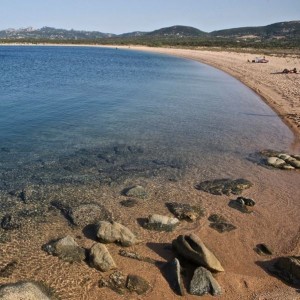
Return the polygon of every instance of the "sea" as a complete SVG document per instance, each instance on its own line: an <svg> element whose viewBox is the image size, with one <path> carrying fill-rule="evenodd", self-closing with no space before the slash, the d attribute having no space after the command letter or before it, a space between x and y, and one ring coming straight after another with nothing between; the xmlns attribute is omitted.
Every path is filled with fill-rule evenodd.
<svg viewBox="0 0 300 300"><path fill-rule="evenodd" d="M263 149L287 150L293 140L293 134L275 113L253 91L231 76L210 66L187 59L126 49L111 48L55 46L0 46L0 190L20 189L27 184L85 184L91 182L112 182L127 176L166 176L171 180L176 180L194 168L198 174L213 177L227 172L229 164L233 169L236 162L249 161L250 156Z"/></svg>

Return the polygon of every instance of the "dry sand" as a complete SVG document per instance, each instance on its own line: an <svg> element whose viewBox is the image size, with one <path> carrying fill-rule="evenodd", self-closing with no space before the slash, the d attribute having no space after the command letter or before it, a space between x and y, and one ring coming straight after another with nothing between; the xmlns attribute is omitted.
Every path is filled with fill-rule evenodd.
<svg viewBox="0 0 300 300"><path fill-rule="evenodd" d="M267 272L266 265L270 259L282 256L300 254L300 226L299 222L300 210L300 171L286 171L264 168L246 160L241 162L228 161L228 168L226 172L215 174L216 178L221 177L246 178L254 183L253 187L242 194L258 201L252 214L244 214L228 206L228 201L236 197L216 196L196 190L193 186L200 181L210 179L198 175L196 170L178 182L165 181L161 178L151 179L142 179L125 182L123 186L111 187L92 186L86 187L65 187L60 197L66 200L76 195L77 199L92 200L101 203L113 211L116 219L134 231L144 242L128 249L162 262L170 260L174 255L170 248L170 242L180 234L193 233L197 234L222 262L225 272L216 276L223 290L223 294L216 299L236 300L240 299L263 300L293 300L300 299L300 288L291 287ZM26 279L42 280L56 290L61 299L86 300L107 299L182 299L174 294L159 267L145 263L118 256L119 246L107 245L119 268L125 274L132 273L145 277L150 283L153 289L145 296L129 295L121 296L106 288L101 289L97 286L99 278L109 276L91 268L86 264L69 264L47 254L41 250L41 245L52 239L71 234L81 246L88 248L95 242L82 232L81 228L71 227L59 212L50 209L43 222L37 226L28 221L21 230L12 233L12 240L0 245L0 269L14 259L18 262L16 270L7 278L0 278L0 283L14 282ZM289 58L268 57L270 64L257 64L247 63L247 59L252 59L255 55L234 53L167 49L159 49L135 47L134 49L159 52L193 59L213 65L235 76L262 95L265 99L299 134L299 114L300 74L276 75L270 74L286 68L300 67L298 58ZM173 233L163 233L142 229L137 219L143 218L152 213L171 215L164 203L169 201L177 201L193 204L201 203L206 210L204 217L195 223L183 222ZM149 192L149 197L131 209L120 206L119 201L126 198L119 193L123 188L134 184L143 184ZM234 231L221 234L209 227L208 216L213 213L220 213L238 228ZM274 255L270 257L259 256L253 249L259 243L267 243L274 251ZM199 297L187 294L183 299L199 299ZM292 114L296 114L296 118L287 118ZM201 299L213 299L210 295Z"/></svg>

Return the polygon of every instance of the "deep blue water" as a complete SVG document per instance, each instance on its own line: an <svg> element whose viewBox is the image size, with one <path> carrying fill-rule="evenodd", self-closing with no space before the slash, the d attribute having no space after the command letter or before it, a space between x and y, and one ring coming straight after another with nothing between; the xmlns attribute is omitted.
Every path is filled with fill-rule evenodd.
<svg viewBox="0 0 300 300"><path fill-rule="evenodd" d="M78 150L117 143L122 144L138 145L147 149L159 157L163 155L183 156L188 160L200 161L205 164L209 156L237 155L243 157L250 153L264 148L287 149L292 141L292 134L270 108L254 93L235 79L220 71L200 63L178 58L129 50L76 47L33 47L1 46L0 51L0 149L0 168L11 168L24 162L28 163L42 159L46 161Z"/></svg>

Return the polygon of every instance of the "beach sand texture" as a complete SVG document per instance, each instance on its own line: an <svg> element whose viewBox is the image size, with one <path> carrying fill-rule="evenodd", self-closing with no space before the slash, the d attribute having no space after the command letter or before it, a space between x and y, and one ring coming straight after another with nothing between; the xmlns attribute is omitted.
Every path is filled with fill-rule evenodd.
<svg viewBox="0 0 300 300"><path fill-rule="evenodd" d="M300 254L300 189L300 171L287 171L263 167L247 160L237 163L228 161L228 169L218 177L245 178L253 182L253 187L243 192L243 196L255 199L257 203L252 214L244 214L227 204L237 196L217 196L195 189L195 184L212 178L198 177L196 170L176 183L161 178L128 180L119 186L82 186L48 187L50 192L48 202L59 199L66 202L75 198L98 203L113 212L115 220L125 225L138 235L142 242L127 249L163 263L175 257L170 244L179 234L196 233L219 259L226 272L215 275L222 288L222 295L216 299L239 300L300 300L300 290L287 284L268 273L269 261L277 257ZM199 299L199 297L187 294L183 297L177 296L171 289L160 264L155 265L119 256L120 246L113 244L107 246L119 269L125 274L136 274L145 278L151 284L151 289L146 295L128 294L122 296L106 288L98 288L98 282L101 277L108 277L110 272L102 273L90 267L85 262L70 264L44 252L41 247L50 240L68 235L74 237L79 245L88 249L95 243L95 237L81 227L71 226L61 213L49 204L49 208L37 223L28 219L19 230L15 230L10 233L10 240L0 244L0 270L4 270L6 265L15 260L17 268L8 276L0 277L0 284L15 282L27 279L41 281L53 288L61 299L79 300L116 299ZM256 64L246 62L257 56L252 54L218 51L204 51L135 47L131 49L169 54L204 62L227 72L240 80L265 98L266 102L272 107L295 132L295 143L290 149L292 153L299 153L300 117L300 74L270 74L285 69L300 68L299 57L266 57L271 61L266 64ZM183 221L174 232L157 232L141 228L141 219L153 213L172 216L164 203L174 201L196 205L201 204L206 212L201 219L191 223ZM130 208L119 205L121 200L128 199L120 192L125 188L135 184L143 185L148 192L147 198L139 201L135 207ZM230 232L220 233L210 227L209 216L214 213L219 213L238 228ZM258 243L265 243L273 249L273 256L260 256L253 250ZM20 202L19 207L34 208L34 203L25 204ZM208 294L200 299L213 299Z"/></svg>

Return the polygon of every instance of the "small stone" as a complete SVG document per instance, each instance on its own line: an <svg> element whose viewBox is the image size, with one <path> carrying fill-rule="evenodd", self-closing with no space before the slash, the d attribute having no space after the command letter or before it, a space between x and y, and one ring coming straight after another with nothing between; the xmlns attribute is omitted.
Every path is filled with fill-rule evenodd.
<svg viewBox="0 0 300 300"><path fill-rule="evenodd" d="M17 262L16 261L12 261L6 265L1 269L0 270L0 277L8 278L9 277L12 275L17 266Z"/></svg>
<svg viewBox="0 0 300 300"><path fill-rule="evenodd" d="M52 255L57 256L61 259L65 261L73 263L74 262L78 262L82 261L86 258L85 254L85 250L79 246L71 236L65 236L67 237L49 243L43 246L43 250Z"/></svg>
<svg viewBox="0 0 300 300"><path fill-rule="evenodd" d="M39 283L30 281L21 281L23 282L18 282L10 284L7 284L0 286L0 299L9 300L23 300L21 299L28 300L57 300L57 298L53 295L53 291L49 288Z"/></svg>
<svg viewBox="0 0 300 300"><path fill-rule="evenodd" d="M170 203L166 203L166 205L170 212L176 217L180 220L185 220L191 222L195 221L200 218L204 215L204 210L200 205L198 206L192 206L188 204L175 202L168 202Z"/></svg>
<svg viewBox="0 0 300 300"><path fill-rule="evenodd" d="M190 292L193 296L194 295L202 296L209 293L213 295L213 296L220 295L221 293L221 287L208 270L202 267L198 267L195 271L192 279L190 285Z"/></svg>
<svg viewBox="0 0 300 300"><path fill-rule="evenodd" d="M123 246L131 246L139 242L139 241L133 233L126 227L119 223L115 222L111 222L101 221L99 224L97 232L97 237L99 238L100 242L107 243L112 243L116 242L121 244Z"/></svg>
<svg viewBox="0 0 300 300"><path fill-rule="evenodd" d="M252 199L250 198L241 197L237 197L236 201L240 203L242 205L244 205L252 207L257 203Z"/></svg>
<svg viewBox="0 0 300 300"><path fill-rule="evenodd" d="M167 263L164 267L165 272L170 286L175 293L179 295L184 296L185 294L184 286L181 277L181 268L179 260L176 258L171 261Z"/></svg>
<svg viewBox="0 0 300 300"><path fill-rule="evenodd" d="M103 278L99 280L99 286L100 288L104 287L108 287L119 294L123 295L125 293L126 289L126 278L123 273L117 270L110 275L108 280L107 280Z"/></svg>
<svg viewBox="0 0 300 300"><path fill-rule="evenodd" d="M215 256L204 244L199 237L194 234L187 235L178 235L177 239L173 240L172 245L181 256L190 261L193 262L199 266L203 266L214 272L223 272L224 270L220 262Z"/></svg>
<svg viewBox="0 0 300 300"><path fill-rule="evenodd" d="M226 232L232 231L232 230L236 229L236 227L228 222L223 216L217 214L213 214L207 219L212 222L210 225L210 227L216 230L221 233Z"/></svg>
<svg viewBox="0 0 300 300"><path fill-rule="evenodd" d="M90 250L89 260L92 267L93 267L103 272L116 268L116 265L108 250L105 245L99 243L95 243Z"/></svg>
<svg viewBox="0 0 300 300"><path fill-rule="evenodd" d="M1 228L5 230L13 230L17 229L21 227L21 223L12 215L5 215L2 219L1 224Z"/></svg>
<svg viewBox="0 0 300 300"><path fill-rule="evenodd" d="M265 244L264 243L256 245L255 250L259 255L271 255L273 254L272 250Z"/></svg>
<svg viewBox="0 0 300 300"><path fill-rule="evenodd" d="M147 197L147 194L143 186L137 185L132 187L131 187L124 190L124 194L129 197L134 197L144 199Z"/></svg>
<svg viewBox="0 0 300 300"><path fill-rule="evenodd" d="M129 199L125 200L123 200L119 203L123 206L128 207L133 207L137 205L138 203L139 202L135 199Z"/></svg>
<svg viewBox="0 0 300 300"><path fill-rule="evenodd" d="M128 275L127 279L126 284L127 289L131 292L135 292L139 295L145 294L150 288L150 284L143 278L137 275Z"/></svg>
<svg viewBox="0 0 300 300"><path fill-rule="evenodd" d="M285 161L287 162L292 166L295 168L299 169L300 167L300 160L294 159L296 158L292 158L288 160Z"/></svg>
<svg viewBox="0 0 300 300"><path fill-rule="evenodd" d="M159 214L153 214L148 217L148 223L147 221L144 225L145 228L153 230L162 231L172 231L178 226L179 222L180 221L176 218L172 218L167 216L157 215Z"/></svg>
<svg viewBox="0 0 300 300"><path fill-rule="evenodd" d="M156 260L149 258L151 257L147 257L141 256L141 255L137 253L132 251L129 251L122 249L119 250L119 255L129 258L134 259L141 261L148 262L146 263L156 264L157 262Z"/></svg>

